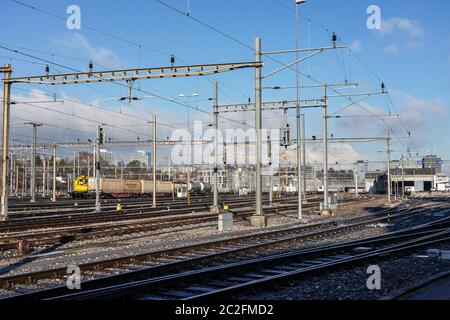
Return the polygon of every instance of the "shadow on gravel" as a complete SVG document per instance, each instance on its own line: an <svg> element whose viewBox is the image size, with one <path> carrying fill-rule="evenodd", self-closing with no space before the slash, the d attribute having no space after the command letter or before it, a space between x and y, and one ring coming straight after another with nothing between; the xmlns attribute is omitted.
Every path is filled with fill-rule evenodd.
<svg viewBox="0 0 450 320"><path fill-rule="evenodd" d="M4 275L14 270L34 261L40 257L41 256L52 252L57 250L60 247L64 245L73 241L75 237L69 236L65 237L63 237L56 243L48 247L38 251L35 251L30 254L26 256L22 259L14 263L9 265L2 268L0 268L0 275Z"/></svg>

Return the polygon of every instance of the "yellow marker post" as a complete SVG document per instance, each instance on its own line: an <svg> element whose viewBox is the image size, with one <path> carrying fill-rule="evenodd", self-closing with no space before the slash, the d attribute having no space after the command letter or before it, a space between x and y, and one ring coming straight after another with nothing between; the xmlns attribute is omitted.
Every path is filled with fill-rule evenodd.
<svg viewBox="0 0 450 320"><path fill-rule="evenodd" d="M121 211L122 213L122 206L119 202L116 206L116 212L120 213Z"/></svg>
<svg viewBox="0 0 450 320"><path fill-rule="evenodd" d="M223 209L224 207L224 212L228 212L229 208L229 206L228 205L224 205Z"/></svg>

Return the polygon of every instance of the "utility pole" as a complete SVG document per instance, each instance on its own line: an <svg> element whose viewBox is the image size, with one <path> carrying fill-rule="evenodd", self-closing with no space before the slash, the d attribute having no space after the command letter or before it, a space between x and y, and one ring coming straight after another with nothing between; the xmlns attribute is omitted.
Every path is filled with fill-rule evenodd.
<svg viewBox="0 0 450 320"><path fill-rule="evenodd" d="M74 157L73 158L73 164L72 169L74 180L77 177L76 172L76 152L73 152Z"/></svg>
<svg viewBox="0 0 450 320"><path fill-rule="evenodd" d="M1 197L1 212L0 221L6 221L8 218L8 192L7 188L8 182L8 155L9 150L8 150L10 123L10 106L11 84L8 80L11 78L11 74L13 70L11 64L6 64L0 68L0 72L3 72L3 124L2 167L2 174Z"/></svg>
<svg viewBox="0 0 450 320"><path fill-rule="evenodd" d="M269 205L272 206L273 204L273 178L274 172L272 164L272 143L271 138L269 135L267 138L267 143L269 163L270 168L269 181Z"/></svg>
<svg viewBox="0 0 450 320"><path fill-rule="evenodd" d="M15 185L14 194L17 198L18 197L19 191L19 166L16 162L15 169Z"/></svg>
<svg viewBox="0 0 450 320"><path fill-rule="evenodd" d="M96 164L95 162L96 171L95 169L96 175L96 195L95 210L96 214L101 212L100 191L100 151L101 144L103 143L103 128L100 126L98 126L97 136L96 143Z"/></svg>
<svg viewBox="0 0 450 320"><path fill-rule="evenodd" d="M391 193L392 195L391 187L392 189L391 180L391 156L390 137L390 133L388 130L387 135L387 190L388 202L390 205L391 201Z"/></svg>
<svg viewBox="0 0 450 320"><path fill-rule="evenodd" d="M262 66L257 66L255 69L255 119L256 141L256 211L255 215L251 217L251 224L255 227L267 227L267 217L263 214L262 197L262 182L261 169L262 147L261 126L262 128ZM261 38L257 37L255 40L255 62L259 65L262 61Z"/></svg>
<svg viewBox="0 0 450 320"><path fill-rule="evenodd" d="M156 166L157 162L156 151L156 115L153 115L152 125L153 131L152 137L153 139L153 152L152 156L153 158L152 162L153 176L153 200L152 207L156 209L156 185L157 187L156 180Z"/></svg>
<svg viewBox="0 0 450 320"><path fill-rule="evenodd" d="M324 201L323 206L322 215L327 215L332 214L329 206L328 195L328 110L327 85L323 83L323 91L324 107L323 111L324 125L324 142L323 140L324 146L324 173L323 177L324 189Z"/></svg>
<svg viewBox="0 0 450 320"><path fill-rule="evenodd" d="M53 146L53 173L52 186L53 190L52 195L52 201L55 202L56 202L56 162L56 143L54 143Z"/></svg>
<svg viewBox="0 0 450 320"><path fill-rule="evenodd" d="M307 204L307 189L306 162L306 145L305 118L305 114L302 114L302 156L303 176L303 189L304 195L303 202Z"/></svg>
<svg viewBox="0 0 450 320"><path fill-rule="evenodd" d="M401 162L401 166L402 182L402 198L405 198L405 183L404 166L404 156L402 153Z"/></svg>
<svg viewBox="0 0 450 320"><path fill-rule="evenodd" d="M44 199L46 195L46 190L47 186L46 184L47 180L47 176L46 159L44 155L43 160L43 188L42 195Z"/></svg>
<svg viewBox="0 0 450 320"><path fill-rule="evenodd" d="M218 175L218 132L219 134L218 121L219 112L218 109L218 83L216 80L214 83L213 104L214 124L213 122L214 128L214 137L215 135L214 142L214 174L213 205L211 209L211 212L219 214L220 210L218 203L218 184L219 180Z"/></svg>
<svg viewBox="0 0 450 320"><path fill-rule="evenodd" d="M300 69L299 52L298 52L300 44L299 19L299 5L305 1L296 1L296 62L297 60L296 67L296 123L297 153L296 157L297 159L297 165L298 175L297 179L298 197L298 219L301 220L303 219L302 188L302 176L301 143L301 123L300 116L301 118L300 101Z"/></svg>
<svg viewBox="0 0 450 320"><path fill-rule="evenodd" d="M354 174L355 178L355 195L357 198L358 194L358 167L356 163L355 168L355 176Z"/></svg>
<svg viewBox="0 0 450 320"><path fill-rule="evenodd" d="M11 151L10 156L10 186L9 184L10 190L10 195L14 195L14 186L15 176L16 174L14 170L15 163L14 162L15 157L13 151Z"/></svg>
<svg viewBox="0 0 450 320"><path fill-rule="evenodd" d="M36 201L35 191L36 183L36 158L37 132L37 128L41 126L42 126L42 124L32 122L28 123L25 123L32 126L33 128L32 155L31 164L32 167L31 170L31 198L30 202L33 203Z"/></svg>

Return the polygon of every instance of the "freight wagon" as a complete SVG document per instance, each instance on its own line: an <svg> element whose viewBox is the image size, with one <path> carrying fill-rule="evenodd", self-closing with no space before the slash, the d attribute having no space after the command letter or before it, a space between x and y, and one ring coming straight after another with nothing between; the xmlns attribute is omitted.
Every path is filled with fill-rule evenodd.
<svg viewBox="0 0 450 320"><path fill-rule="evenodd" d="M153 194L153 181L135 180L127 180L104 178L100 178L100 193L102 198L122 198L145 197ZM96 180L92 177L81 176L76 179L74 183L74 188L72 194L72 198L90 198L95 197L96 191ZM156 181L156 191L157 195L166 196L171 195L174 190L174 185L172 182L162 181Z"/></svg>
<svg viewBox="0 0 450 320"><path fill-rule="evenodd" d="M147 197L153 194L153 181L139 180L127 180L104 178L100 178L100 194L102 198L122 198ZM81 176L76 179L74 183L74 188L72 194L72 198L91 198L95 197L96 191L96 183L95 178L91 177ZM166 181L162 181L156 180L156 193L160 196L169 196L178 189L182 188L186 189L186 184L182 185ZM212 188L210 184L195 181L188 184L191 194L202 194L209 193Z"/></svg>

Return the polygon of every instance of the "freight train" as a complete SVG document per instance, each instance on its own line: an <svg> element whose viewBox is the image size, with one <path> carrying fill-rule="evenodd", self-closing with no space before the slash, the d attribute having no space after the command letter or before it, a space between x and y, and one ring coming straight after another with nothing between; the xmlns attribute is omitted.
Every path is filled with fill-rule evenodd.
<svg viewBox="0 0 450 320"><path fill-rule="evenodd" d="M133 198L149 196L153 194L153 181L139 180L128 180L105 178L100 178L100 194L102 198ZM175 193L180 195L180 190L188 190L193 194L202 194L209 193L212 189L211 185L196 181L190 182L188 187L186 183L175 183L167 181L162 181L156 180L156 192L158 196L168 196ZM71 194L74 199L81 198L90 198L95 197L96 191L96 183L95 178L91 177L81 176L75 179L72 193Z"/></svg>

